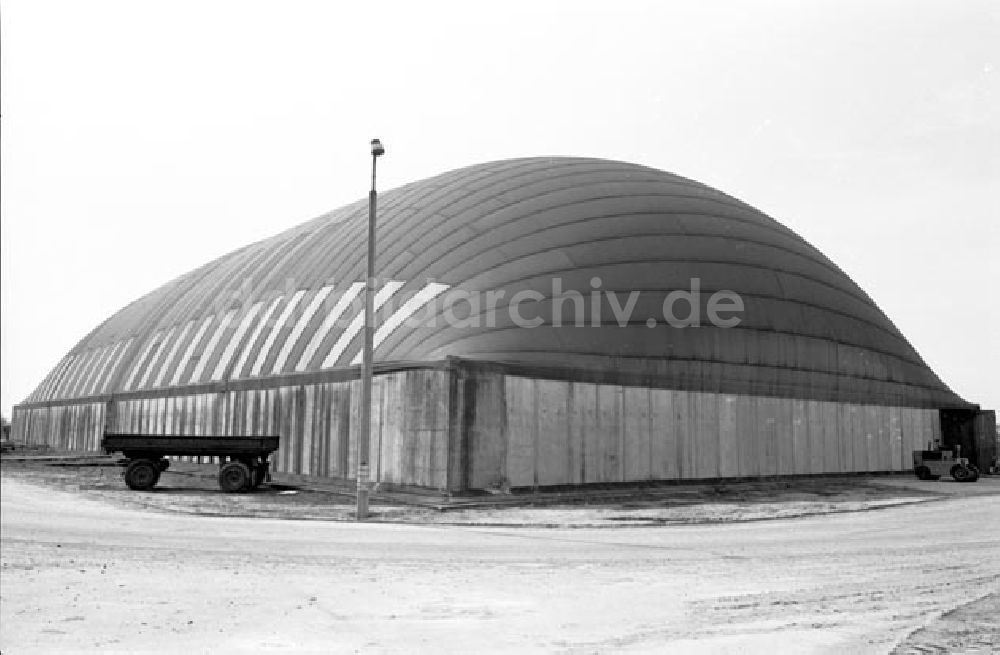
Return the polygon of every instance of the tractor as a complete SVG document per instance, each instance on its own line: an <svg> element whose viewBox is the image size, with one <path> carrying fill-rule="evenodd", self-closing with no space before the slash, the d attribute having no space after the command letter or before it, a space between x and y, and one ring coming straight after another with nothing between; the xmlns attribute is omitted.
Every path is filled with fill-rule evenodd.
<svg viewBox="0 0 1000 655"><path fill-rule="evenodd" d="M979 477L979 470L969 462L968 458L961 457L961 446L957 446L955 451L940 449L913 451L914 472L920 480L938 480L942 475L949 474L958 482L975 482Z"/></svg>

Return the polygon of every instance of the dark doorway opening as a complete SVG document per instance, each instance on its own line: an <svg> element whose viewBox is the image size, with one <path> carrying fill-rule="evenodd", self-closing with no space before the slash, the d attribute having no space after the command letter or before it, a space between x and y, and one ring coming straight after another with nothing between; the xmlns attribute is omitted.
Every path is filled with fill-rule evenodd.
<svg viewBox="0 0 1000 655"><path fill-rule="evenodd" d="M987 453L982 452L976 432L976 418L979 411L972 409L940 409L942 448L954 450L956 446L961 446L961 456L968 458L971 463L979 468L990 465ZM979 461L985 457L987 457L986 461Z"/></svg>

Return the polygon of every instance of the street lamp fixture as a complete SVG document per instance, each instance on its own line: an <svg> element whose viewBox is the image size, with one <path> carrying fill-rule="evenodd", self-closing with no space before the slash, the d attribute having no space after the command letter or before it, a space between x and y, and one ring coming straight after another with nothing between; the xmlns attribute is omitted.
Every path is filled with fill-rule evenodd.
<svg viewBox="0 0 1000 655"><path fill-rule="evenodd" d="M370 473L370 442L373 352L374 318L373 304L375 292L376 212L377 199L376 186L376 166L377 158L386 152L379 139L372 139L371 144L372 168L371 189L369 195L369 210L367 252L367 278L365 294L364 343L362 370L362 389L360 427L358 435L357 499L356 520L365 520L368 516L369 485Z"/></svg>

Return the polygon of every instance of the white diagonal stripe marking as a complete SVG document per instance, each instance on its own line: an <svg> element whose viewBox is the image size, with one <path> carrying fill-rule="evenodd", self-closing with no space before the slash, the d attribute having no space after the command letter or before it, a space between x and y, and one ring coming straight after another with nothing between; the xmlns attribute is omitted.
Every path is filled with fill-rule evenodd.
<svg viewBox="0 0 1000 655"><path fill-rule="evenodd" d="M112 362L104 374L104 377L100 383L100 393L104 393L114 378L114 374L126 353L135 339L129 339L121 343L121 348L117 352Z"/></svg>
<svg viewBox="0 0 1000 655"><path fill-rule="evenodd" d="M310 302L296 323L292 331L286 339L272 368L272 373L275 374L281 372L293 347L298 340L307 325L328 295L333 288L332 286L324 286Z"/></svg>
<svg viewBox="0 0 1000 655"><path fill-rule="evenodd" d="M363 283L358 282L353 284L348 288L328 314L321 325L313 335L295 368L299 372L304 371L328 333L364 287Z"/></svg>
<svg viewBox="0 0 1000 655"><path fill-rule="evenodd" d="M140 371L140 366L144 361L151 350L161 337L161 333L155 333L146 343L139 357L134 360L135 364L123 388L126 391L131 389Z"/></svg>
<svg viewBox="0 0 1000 655"><path fill-rule="evenodd" d="M300 301L306 290L298 290L289 301L268 336L255 362L250 376L255 376L259 375L268 355L271 350L278 335L288 321L291 314Z"/></svg>
<svg viewBox="0 0 1000 655"><path fill-rule="evenodd" d="M200 381L206 367L219 343L222 336L235 315L237 310L229 310L225 315L210 339L198 362L192 376L191 381L196 382Z"/></svg>
<svg viewBox="0 0 1000 655"><path fill-rule="evenodd" d="M174 386L179 383L185 369L197 346L203 337L210 323L214 320L214 316L207 316L204 320L179 361L171 381L170 386Z"/></svg>
<svg viewBox="0 0 1000 655"><path fill-rule="evenodd" d="M448 289L449 285L434 283L429 283L416 294L408 300L377 329L373 338L373 351L398 327L421 307L444 291ZM362 364L364 348L351 360L351 365Z"/></svg>
<svg viewBox="0 0 1000 655"><path fill-rule="evenodd" d="M236 331L228 343L214 371L211 379L214 381L221 379L238 346L249 327L252 321L263 305L263 302L257 302L251 308L240 323Z"/></svg>
<svg viewBox="0 0 1000 655"><path fill-rule="evenodd" d="M185 338L194 324L194 319L187 322L181 332L177 337L161 366L157 376L152 385L155 389L161 386L167 373L170 369Z"/></svg>
<svg viewBox="0 0 1000 655"><path fill-rule="evenodd" d="M178 326L173 326L164 336L157 349L151 358L142 377L137 385L137 389L145 388L155 369L157 361L170 342L170 341Z"/></svg>
<svg viewBox="0 0 1000 655"><path fill-rule="evenodd" d="M360 332L363 326L365 312L363 308L332 347L324 360L322 368L328 368L334 365L355 336ZM390 280L376 293L373 302L373 311L377 311L404 283L397 281Z"/></svg>
<svg viewBox="0 0 1000 655"><path fill-rule="evenodd" d="M252 351L253 347L264 328L266 327L270 318L277 308L282 300L283 296L278 296L273 300L264 314L258 322L246 343L235 366L232 371L235 376L239 377Z"/></svg>

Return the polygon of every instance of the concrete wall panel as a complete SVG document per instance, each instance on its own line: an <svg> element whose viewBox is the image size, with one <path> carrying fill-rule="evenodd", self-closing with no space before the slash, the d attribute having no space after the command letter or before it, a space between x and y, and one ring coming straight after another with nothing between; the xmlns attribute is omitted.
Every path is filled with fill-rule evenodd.
<svg viewBox="0 0 1000 655"><path fill-rule="evenodd" d="M696 438L699 465L698 473L699 477L712 478L720 478L720 437L721 429L720 406L720 395L711 393L696 393L697 401L697 406L700 412L699 431L701 438Z"/></svg>
<svg viewBox="0 0 1000 655"><path fill-rule="evenodd" d="M777 474L782 475L788 475L796 473L796 453L794 415L794 400L782 399L777 404L776 438L777 456Z"/></svg>
<svg viewBox="0 0 1000 655"><path fill-rule="evenodd" d="M738 398L733 395L718 395L719 417L719 476L724 477L739 477L739 444L740 428L737 413Z"/></svg>
<svg viewBox="0 0 1000 655"><path fill-rule="evenodd" d="M537 426L533 432L535 436L536 466L537 484L542 485L569 484L572 479L570 449L570 424L567 410L568 384L560 381L538 380L536 387L536 414Z"/></svg>
<svg viewBox="0 0 1000 655"><path fill-rule="evenodd" d="M651 478L652 447L651 440L651 424L650 389L641 387L625 387L624 392L624 433L623 446L624 478L630 480L642 480Z"/></svg>
<svg viewBox="0 0 1000 655"><path fill-rule="evenodd" d="M691 443L690 406L687 392L672 391L672 405L677 448L676 457L678 465L678 477L682 479L689 479L697 477L694 470L694 455Z"/></svg>
<svg viewBox="0 0 1000 655"><path fill-rule="evenodd" d="M793 464L793 470L801 472L811 472L812 465L811 460L811 450L808 411L808 401L802 400L792 400L792 440L794 453Z"/></svg>
<svg viewBox="0 0 1000 655"><path fill-rule="evenodd" d="M651 476L655 479L676 479L679 475L679 467L677 457L677 432L675 426L673 407L673 394L670 390L650 389L651 451Z"/></svg>
<svg viewBox="0 0 1000 655"><path fill-rule="evenodd" d="M598 441L597 430L598 417L597 406L597 385L588 383L577 383L569 382L572 386L572 403L568 409L572 431L575 437L572 442L579 445L578 450L579 454L575 461L578 466L579 475L574 477L582 483L594 482L599 479L595 473L598 460L595 456Z"/></svg>
<svg viewBox="0 0 1000 655"><path fill-rule="evenodd" d="M536 424L536 410L535 381L517 377L507 377L505 393L506 401L507 448L506 457L506 478L511 486L535 486L534 449Z"/></svg>
<svg viewBox="0 0 1000 655"><path fill-rule="evenodd" d="M614 385L598 385L596 390L598 407L597 424L591 434L593 438L588 444L588 450L596 456L593 461L595 465L592 469L596 476L592 481L599 482L615 482L621 480L621 448L622 432L621 428L622 400L621 388Z"/></svg>
<svg viewBox="0 0 1000 655"><path fill-rule="evenodd" d="M468 485L475 489L500 488L505 478L507 441L505 381L503 376L496 374L472 376L464 382L467 402L462 423L465 432L468 463ZM568 456L571 461L576 453L570 443ZM571 383L567 392L573 392Z"/></svg>

